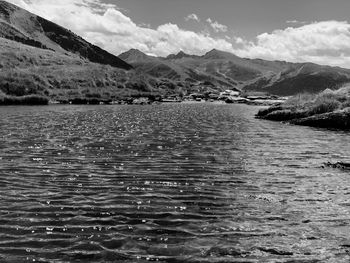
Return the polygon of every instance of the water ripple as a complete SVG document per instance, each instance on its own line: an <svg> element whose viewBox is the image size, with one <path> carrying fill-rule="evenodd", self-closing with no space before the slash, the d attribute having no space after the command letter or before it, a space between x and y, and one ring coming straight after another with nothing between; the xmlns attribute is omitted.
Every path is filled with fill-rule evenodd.
<svg viewBox="0 0 350 263"><path fill-rule="evenodd" d="M241 105L217 105L209 104L194 104L143 106L90 106L0 107L0 262L145 262L150 261L179 262L349 262L350 179L348 172L321 167L324 162L349 162L349 133L301 127L253 119L258 108Z"/></svg>

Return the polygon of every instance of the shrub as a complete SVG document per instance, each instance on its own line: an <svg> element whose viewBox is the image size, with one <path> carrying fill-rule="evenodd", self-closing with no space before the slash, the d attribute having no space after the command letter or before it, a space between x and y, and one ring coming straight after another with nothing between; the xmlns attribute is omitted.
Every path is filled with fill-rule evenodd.
<svg viewBox="0 0 350 263"><path fill-rule="evenodd" d="M322 94L318 95L313 103L308 110L310 116L311 115L320 114L324 113L331 112L340 108L341 108L341 102L339 101L341 97L339 97L333 94Z"/></svg>
<svg viewBox="0 0 350 263"><path fill-rule="evenodd" d="M299 94L290 98L285 102L284 107L291 108L303 108L312 101L315 97L315 95L307 93L302 93L300 94Z"/></svg>

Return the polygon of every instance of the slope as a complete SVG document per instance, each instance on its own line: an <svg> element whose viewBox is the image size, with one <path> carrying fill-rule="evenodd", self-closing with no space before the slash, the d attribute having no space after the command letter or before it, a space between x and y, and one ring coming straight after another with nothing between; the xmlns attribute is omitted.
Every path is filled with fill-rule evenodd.
<svg viewBox="0 0 350 263"><path fill-rule="evenodd" d="M283 96L288 96L306 92L311 93L317 93L327 89L337 89L345 84L350 82L350 70L337 67L323 66L310 63L299 63L295 64L291 64L289 68L284 70L277 74L266 75L256 79L244 87L245 90L250 91L260 91Z"/></svg>
<svg viewBox="0 0 350 263"><path fill-rule="evenodd" d="M86 41L72 32L64 28L41 17L35 15L23 9L2 0L0 0L0 37L9 39L39 48L53 50L57 52L68 52L76 54L93 62L110 65L128 70L132 68L131 66L117 57L98 47Z"/></svg>
<svg viewBox="0 0 350 263"><path fill-rule="evenodd" d="M126 70L106 65L91 62L82 58L78 55L54 51L47 49L38 48L18 42L2 38L0 38L0 98L6 95L11 96L39 95L48 97L54 100L66 101L74 99L89 98L95 98L103 100L108 100L119 99L134 96L139 96L160 95L165 94L170 90L175 93L180 91L170 82L164 81L160 82L146 75L133 70Z"/></svg>

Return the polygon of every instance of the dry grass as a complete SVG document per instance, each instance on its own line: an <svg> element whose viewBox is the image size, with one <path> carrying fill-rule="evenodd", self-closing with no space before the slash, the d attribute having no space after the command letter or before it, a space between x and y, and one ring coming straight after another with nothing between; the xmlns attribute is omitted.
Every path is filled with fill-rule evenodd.
<svg viewBox="0 0 350 263"><path fill-rule="evenodd" d="M309 94L305 93L294 96L289 99L283 104L283 108L294 110L300 110L310 113L307 115L312 115L325 113L330 112L348 107L350 100L350 96L346 93L340 93L336 91L330 91L324 92L316 95L314 94ZM345 90L349 90L350 92L350 88L346 88Z"/></svg>
<svg viewBox="0 0 350 263"><path fill-rule="evenodd" d="M91 63L74 55L70 56L60 53L47 50L38 49L0 38L0 95L11 97L33 95L46 96L53 100L64 101L68 101L76 99L89 100L95 99L108 100L129 97L166 95L169 90L176 94L180 92L182 88L167 80L162 80L149 77L132 70L127 71L110 66Z"/></svg>
<svg viewBox="0 0 350 263"><path fill-rule="evenodd" d="M266 109L260 111L257 115L258 117L265 118L273 120L287 121L307 117L314 116L320 114L332 112L350 107L350 86L346 86L338 90L334 91L328 90L324 92L317 94L309 94L307 93L299 94L290 98L283 104L277 107L273 107Z"/></svg>
<svg viewBox="0 0 350 263"><path fill-rule="evenodd" d="M165 95L169 92L176 94L180 93L183 88L176 85L171 81L153 78L133 70L127 71L107 65L92 63L75 55L68 55L63 53L40 49L28 46L6 39L0 38L0 95L11 97L33 95L46 96L54 100L68 101L75 99L97 99L106 100L130 97L136 97L144 95L152 96L161 94Z"/></svg>

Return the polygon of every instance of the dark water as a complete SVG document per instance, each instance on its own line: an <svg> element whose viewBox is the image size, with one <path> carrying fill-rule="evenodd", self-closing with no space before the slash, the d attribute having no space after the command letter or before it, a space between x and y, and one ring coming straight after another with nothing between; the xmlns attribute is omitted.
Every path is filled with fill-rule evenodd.
<svg viewBox="0 0 350 263"><path fill-rule="evenodd" d="M253 119L258 108L237 105L190 104L139 106L92 106L0 107L0 262L141 262L152 261L175 262L350 262L350 172L321 167L325 161L350 161L350 133L293 126Z"/></svg>

